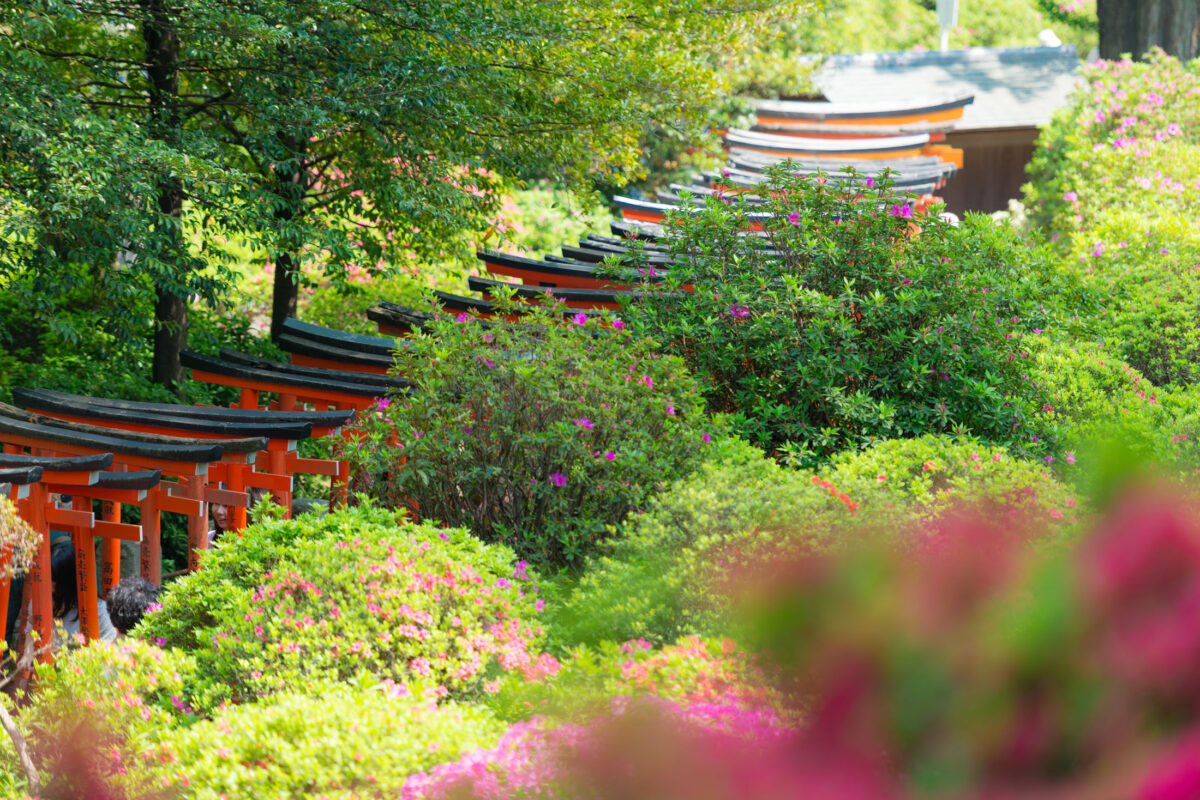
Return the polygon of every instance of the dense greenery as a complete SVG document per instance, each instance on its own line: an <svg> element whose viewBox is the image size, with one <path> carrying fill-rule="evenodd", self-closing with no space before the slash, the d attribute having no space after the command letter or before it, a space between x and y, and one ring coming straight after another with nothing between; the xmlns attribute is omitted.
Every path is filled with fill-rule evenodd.
<svg viewBox="0 0 1200 800"><path fill-rule="evenodd" d="M195 709L210 710L230 699L241 702L290 689L316 689L363 675L419 686L437 696L471 696L506 669L537 670L542 629L537 623L534 575L504 547L483 544L462 530L409 525L394 513L365 507L321 517L263 523L236 540L224 541L206 557L205 569L180 581L166 596L161 610L147 617L137 631L141 637L192 653L199 668L185 687L185 697Z"/></svg>
<svg viewBox="0 0 1200 800"><path fill-rule="evenodd" d="M227 235L260 242L277 266L274 324L295 309L296 283L303 264L321 265L339 275L350 265L372 270L403 262L400 254L441 255L453 233L481 223L496 204L498 183L530 174L618 178L638 171L638 135L651 119L683 128L698 126L719 91L718 55L738 49L771 15L795 13L794 3L728 2L572 4L511 0L496 4L259 2L248 4L211 0L122 4L81 0L10 3L0 14L5 46L1 59L0 200L6 210L0 240L0 278L39 312L37 322L69 339L80 332L52 312L56 299L82 294L108 310L106 326L124 340L144 333L136 304L149 298L154 306L154 377L176 383L191 297L212 304L229 289Z"/></svg>
<svg viewBox="0 0 1200 800"><path fill-rule="evenodd" d="M1036 412L1043 403L1027 372L1031 355L1022 338L1048 325L1045 311L1021 303L1040 255L1024 245L1010 229L973 214L956 227L932 214L916 214L885 179L857 194L835 180L794 175L781 166L770 169L762 188L763 204L749 203L744 194L716 194L696 213L674 213L668 220L673 263L660 292L648 292L629 309L630 325L635 334L659 339L666 350L679 355L701 379L711 411L730 413L734 430L770 451L788 451L809 465L842 449L864 447L882 439L942 432L973 435L1037 454L1048 450ZM761 226L763 237L744 235L753 226Z"/></svg>
<svg viewBox="0 0 1200 800"><path fill-rule="evenodd" d="M671 264L654 290L616 315L502 301L502 319L442 314L398 350L396 370L413 384L362 413L344 445L364 494L329 516L262 520L206 553L203 570L173 583L129 639L62 650L13 696L1 695L0 795L48 799L289 798L740 797L868 798L1053 796L1192 797L1195 792L1200 527L1196 498L1178 485L1200 469L1196 313L1197 68L1153 54L1146 63L1097 66L1074 102L1043 132L1021 216L1008 221L969 216L958 227L910 207L884 180L854 192L831 180L772 172L762 206L723 186L712 203L669 219ZM363 146L329 169L371 156L362 123L385 138L387 108L356 117L351 106L391 68L465 54L482 58L482 43L450 44L381 58L379 75L344 74L342 99L319 97L319 80L269 108L237 113L237 91L181 128L191 139L163 145L131 110L101 112L123 88L74 91L83 72L108 68L34 50L0 53L21 69L0 75L1 130L30 135L31 158L0 167L26 194L0 215L21 222L0 245L13 291L0 296L0 314L20 323L0 377L151 398L133 360L94 378L83 373L122 347L119 327L69 347L110 302L153 316L153 258L167 275L169 241L187 241L198 280L220 295L221 255L205 252L203 197L185 202L178 232L150 230L140 245L119 226L160 225L171 210L146 206L174 177L146 184L112 169L85 203L55 171L87 151L86 136L54 148L41 136L75 113L128 138L132 164L210 146L177 180L229 200L210 221L239 255L273 259L297 243L283 232L365 222L396 209L366 190L343 207L308 196L304 220L240 216L290 166L260 170L251 161L278 152L268 138L231 149L230 134L307 104L313 125L344 121L351 141L309 140L305 157ZM342 54L349 74L368 64L366 42L410 44L433 9L411 8L413 30L334 30L381 7L367 0L306 28L294 24L307 6L276 10L279 29L214 28L211 52L179 42L197 104L240 74L251 98L254 69L296 58L294 75L334 80L320 60ZM520 16L548 7L508 0L477 12L446 6L445 31L508 30L514 58L553 32L609 19L608 37L667 17L606 18L616 8L570 11L549 22ZM551 169L576 146L552 133L516 154L497 142L495 173L467 173L472 151L423 173L450 182L427 196L498 186L542 151ZM45 45L70 32L81 49L129 36L111 55L122 60L145 30L101 31L80 3L36 6L78 13L51 24L33 14L14 21ZM36 221L56 220L112 251L102 262L71 255L58 296L22 269L62 247ZM194 315L193 345L271 352L254 319ZM616 127L581 145L616 148L608 172L638 169L617 152L641 133L639 110L621 109ZM329 281L306 298L313 315L333 322L359 302ZM517 197L524 220L548 215L574 237L589 221L541 208L547 193ZM711 19L661 35L716 69L720 58L684 42ZM545 232L493 229L488 240L546 248ZM18 87L43 86L46 107L17 109ZM391 288L404 298L450 263L439 255L437 270ZM1045 2L1040 13L1064 23L1080 6ZM160 255L109 266L153 240ZM346 283L370 287L370 267L355 262ZM1107 457L1093 442L1116 434L1128 440ZM137 94L152 75L110 76ZM230 72L200 87L208 59ZM105 216L104 203L120 195L135 207ZM607 44L600 39L581 59L595 69ZM217 24L217 2L167 8L205 12ZM1150 461L1176 485L1149 485ZM354 242L350 227L311 240ZM343 254L310 252L313 263L335 264ZM466 219L467 205L428 212ZM39 210L38 186L60 205ZM496 115L519 98L498 92ZM17 750L28 743L34 784ZM930 2L904 6L927 21ZM576 175L606 173L590 161Z"/></svg>
<svg viewBox="0 0 1200 800"><path fill-rule="evenodd" d="M698 462L716 425L705 418L697 387L678 359L656 353L651 343L630 334L624 323L578 313L563 320L560 306L527 308L516 325L485 322L466 314L442 317L397 350L395 371L420 388L391 398L357 424L345 452L363 489L390 504L406 505L422 517L465 527L485 540L504 543L526 559L547 567L577 566L627 514L641 508L655 492Z"/></svg>

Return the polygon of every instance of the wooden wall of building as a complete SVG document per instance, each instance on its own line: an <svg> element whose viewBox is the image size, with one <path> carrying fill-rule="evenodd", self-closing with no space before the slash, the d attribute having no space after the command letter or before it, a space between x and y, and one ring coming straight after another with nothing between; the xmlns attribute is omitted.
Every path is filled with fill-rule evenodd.
<svg viewBox="0 0 1200 800"><path fill-rule="evenodd" d="M953 131L947 134L946 143L964 151L964 164L962 169L949 179L940 194L946 201L948 210L960 214L964 211L990 212L1007 209L1008 199L1021 197L1021 186L1026 182L1025 167L1032 157L1038 129L1034 127L963 131Z"/></svg>

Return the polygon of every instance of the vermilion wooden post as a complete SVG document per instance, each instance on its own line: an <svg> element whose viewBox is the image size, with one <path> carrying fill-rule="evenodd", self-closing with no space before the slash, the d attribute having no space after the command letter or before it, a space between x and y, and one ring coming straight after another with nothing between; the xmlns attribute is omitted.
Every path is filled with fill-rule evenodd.
<svg viewBox="0 0 1200 800"><path fill-rule="evenodd" d="M228 465L227 473L228 477L227 485L230 490L240 492L246 492L245 472L251 468L250 466L236 465ZM241 532L247 525L247 507L234 506L229 509L230 530Z"/></svg>
<svg viewBox="0 0 1200 800"><path fill-rule="evenodd" d="M207 504L204 500L206 482L204 476L194 476L181 479L185 489L184 496L200 501L200 514L188 516L188 537L189 541L188 562L188 572L194 572L199 569L202 551L207 550L208 546L208 525Z"/></svg>
<svg viewBox="0 0 1200 800"><path fill-rule="evenodd" d="M154 585L161 586L162 582L161 573L162 566L160 525L161 521L158 501L159 489L147 493L146 497L139 505L143 537L140 549L140 560L141 576Z"/></svg>
<svg viewBox="0 0 1200 800"><path fill-rule="evenodd" d="M100 591L103 596L107 597L108 593L121 579L121 543L119 539L105 537L101 539L101 574ZM107 501L101 501L101 519L110 522L121 522L121 502Z"/></svg>
<svg viewBox="0 0 1200 800"><path fill-rule="evenodd" d="M7 614L11 585L11 579L6 573L12 558L12 544L7 544L0 553L0 614L0 640L7 636ZM18 487L14 486L10 490L8 499L15 503L18 495Z"/></svg>
<svg viewBox="0 0 1200 800"><path fill-rule="evenodd" d="M89 642L99 639L98 605L94 541L90 527L79 525L72 527L72 540L74 548L79 625L80 630ZM92 502L90 498L75 496L72 502L74 510L92 514Z"/></svg>
<svg viewBox="0 0 1200 800"><path fill-rule="evenodd" d="M30 486L30 492L23 508L22 516L41 537L35 559L26 576L32 607L29 626L38 636L38 647L43 649L41 660L47 663L51 658L49 646L52 634L52 596L50 566L50 547L48 529L45 516L47 496L44 486L39 483Z"/></svg>
<svg viewBox="0 0 1200 800"><path fill-rule="evenodd" d="M350 465L348 459L342 458L337 460L337 474L331 483L330 504L330 511L346 506L348 501L348 487L350 475ZM348 410L353 407L343 403L338 403L335 407L339 410ZM352 437L348 430L343 430L342 435L344 441L350 441Z"/></svg>

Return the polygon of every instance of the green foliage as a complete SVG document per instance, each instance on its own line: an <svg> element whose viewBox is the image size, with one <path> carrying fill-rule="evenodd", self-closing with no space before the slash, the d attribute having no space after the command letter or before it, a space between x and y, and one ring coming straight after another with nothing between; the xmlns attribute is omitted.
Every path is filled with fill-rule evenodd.
<svg viewBox="0 0 1200 800"><path fill-rule="evenodd" d="M497 245L502 251L533 255L553 252L565 242L571 242L579 239L589 232L607 233L608 212L595 208L594 199L571 192L568 188L549 179L544 179L526 189L514 191L505 196L496 221L489 234L497 237Z"/></svg>
<svg viewBox="0 0 1200 800"><path fill-rule="evenodd" d="M705 418L697 387L678 359L656 353L652 343L580 313L564 324L552 308L525 307L519 323L482 322L463 313L456 319L443 314L426 332L411 337L396 355L396 371L421 389L392 399L375 413L362 415L343 457L350 459L359 485L389 504L409 506L423 518L466 527L485 540L505 543L522 557L542 566L578 566L629 512L643 508L651 496L667 482L687 472L701 457L714 424Z"/></svg>
<svg viewBox="0 0 1200 800"><path fill-rule="evenodd" d="M573 650L557 673L534 682L506 676L499 691L482 699L500 718L512 722L529 719L539 714L557 718L585 716L611 706L612 699L648 693L682 705L701 703L765 708L777 705L777 696L770 689L766 676L756 666L754 656L727 639L688 636L658 649L645 639L622 642L603 641L593 648L581 647Z"/></svg>
<svg viewBox="0 0 1200 800"><path fill-rule="evenodd" d="M469 696L504 670L536 671L545 667L536 654L541 629L533 624L535 587L523 564L515 564L507 548L483 544L462 530L407 524L400 515L367 506L289 521L274 520L251 526L242 537L226 537L206 556L204 569L178 581L164 597L162 610L146 617L136 634L191 653L200 667L186 689L195 708L208 710L227 700L245 701L286 690L313 690L363 675L409 684L437 695Z"/></svg>
<svg viewBox="0 0 1200 800"><path fill-rule="evenodd" d="M228 707L211 720L166 732L156 752L158 763L148 770L180 797L213 800L228 797L308 799L396 798L408 776L494 743L502 729L484 709L450 704L441 707L399 696L395 685L376 687L339 686L316 694L288 692L257 704Z"/></svg>
<svg viewBox="0 0 1200 800"><path fill-rule="evenodd" d="M1068 344L1045 340L1037 348L1034 376L1046 390L1051 408L1050 417L1056 423L1060 440L1067 450L1086 453L1104 442L1115 439L1124 443L1133 459L1147 463L1155 463L1170 473L1189 475L1200 465L1200 412L1195 399L1200 387L1194 386L1171 390L1158 387L1102 345L1085 342Z"/></svg>
<svg viewBox="0 0 1200 800"><path fill-rule="evenodd" d="M20 0L0 13L6 43L1 72L0 199L7 211L0 232L0 278L11 275L32 304L44 303L86 276L111 288L113 326L126 338L139 321L129 304L149 292L211 302L229 290L231 255L222 243L233 236L270 252L284 281L313 266L338 281L349 268L386 272L411 258L445 260L448 248L465 249L459 233L487 223L506 181L551 173L583 187L596 177L615 182L641 172L639 138L649 122L698 133L722 87L717 56L740 48L760 22L789 16L800 3L780 0L574 3L516 0L490 4L375 1L355 4L270 0L242 6L210 0L185 0L161 14L153 4L127 8L93 0Z"/></svg>
<svg viewBox="0 0 1200 800"><path fill-rule="evenodd" d="M810 473L783 468L751 446L737 439L718 439L706 463L692 475L674 483L651 503L644 514L629 518L623 537L614 539L604 555L595 558L562 603L548 606L548 628L554 644L561 648L643 638L660 645L689 633L720 634L725 620L722 601L711 593L713 578L764 552L800 547L821 549L831 544L836 532L849 516L846 506L832 501L826 491L814 484Z"/></svg>
<svg viewBox="0 0 1200 800"><path fill-rule="evenodd" d="M729 413L737 433L773 451L788 451L810 465L840 450L862 448L882 439L941 433L969 434L1035 453L1047 448L1033 412L1043 403L1025 372L1030 356L1020 342L1024 333L1046 327L1054 310L1024 307L1041 253L1024 245L1010 228L971 214L956 228L934 215L904 216L909 210L885 181L858 194L832 180L794 176L783 166L771 169L761 193L767 201L751 205L743 195L714 197L697 213L678 213L669 218L670 245L676 261L659 292L649 292L629 310L633 332L659 340L701 378L710 410ZM766 230L763 238L743 234L757 222Z"/></svg>
<svg viewBox="0 0 1200 800"><path fill-rule="evenodd" d="M113 643L102 642L58 653L54 664L38 666L36 686L17 718L45 784L44 797L84 796L89 776L79 774L79 764L70 758L84 753L94 759L95 779L120 787L134 795L148 787L145 777L135 770L143 761L142 755L164 732L186 720L179 697L195 671L193 661L183 653L166 651L133 639L125 638ZM3 749L6 770L19 775L20 769L12 753Z"/></svg>
<svg viewBox="0 0 1200 800"><path fill-rule="evenodd" d="M1200 210L1195 189L1200 183L1200 116L1193 97L1200 92L1200 71L1195 62L1186 66L1156 51L1147 63L1103 62L1085 72L1087 82L1070 106L1060 111L1042 133L1029 172L1026 200L1032 224L1057 245L1059 256L1079 270L1105 300L1100 307L1086 309L1089 339L1104 340L1107 348L1156 385L1188 385L1196 381L1200 346L1195 295L1198 288L1195 265L1200 262L1200 235L1191 221Z"/></svg>
<svg viewBox="0 0 1200 800"><path fill-rule="evenodd" d="M843 453L833 459L824 476L859 504L860 513L896 517L899 524L911 524L913 519L934 520L963 503L988 505L1006 516L1014 526L1032 526L1040 532L1067 522L1078 513L1078 500L1058 479L1049 465L1012 457L1006 450L975 441L928 435L919 439L883 441L864 451ZM1074 453L1066 453L1061 467L1072 472Z"/></svg>

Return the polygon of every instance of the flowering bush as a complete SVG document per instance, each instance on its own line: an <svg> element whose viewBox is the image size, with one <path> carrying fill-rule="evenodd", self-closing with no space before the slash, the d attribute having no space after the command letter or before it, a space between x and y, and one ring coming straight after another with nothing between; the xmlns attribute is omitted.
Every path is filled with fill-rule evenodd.
<svg viewBox="0 0 1200 800"><path fill-rule="evenodd" d="M796 721L784 718L785 704L765 672L756 663L754 656L727 638L688 636L658 650L645 638L620 643L604 642L595 648L577 648L563 661L560 672L537 681L522 680L520 676L506 676L498 692L485 698L486 704L504 720L521 721L539 715L578 720L608 705L612 698L647 694L687 706L706 705L756 714L764 721L773 715L779 728Z"/></svg>
<svg viewBox="0 0 1200 800"><path fill-rule="evenodd" d="M1084 72L1088 82L1069 107L1060 110L1042 133L1029 172L1032 181L1025 189L1030 218L1105 297L1100 307L1084 309L1092 324L1092 335L1106 340L1109 348L1157 385L1193 383L1200 363L1200 325L1193 297L1200 288L1195 267L1200 261L1200 233L1193 222L1200 208L1200 105L1200 71L1195 62L1186 66L1156 50L1145 63L1101 62Z"/></svg>
<svg viewBox="0 0 1200 800"><path fill-rule="evenodd" d="M191 652L198 663L196 678L188 687L193 705L207 710L226 700L247 701L284 690L312 690L365 675L411 685L418 694L472 696L508 669L535 676L557 668L552 657L538 652L543 630L533 621L542 605L527 565L501 546L485 545L461 529L441 529L403 522L395 513L364 507L317 518L270 522L250 527L243 537L226 540L206 557L205 569L181 580L165 595L162 609L147 616L136 632L140 636Z"/></svg>
<svg viewBox="0 0 1200 800"><path fill-rule="evenodd" d="M529 561L554 567L575 566L632 510L640 509L661 486L687 471L700 459L715 424L704 417L698 390L678 359L657 355L650 342L631 335L619 321L608 328L581 312L562 325L549 308L533 307L517 324L442 315L429 332L413 336L397 355L396 370L419 387L414 394L392 398L357 423L357 437L344 454L353 463L359 485L390 504L408 506L425 519L466 527L485 540L503 542Z"/></svg>
<svg viewBox="0 0 1200 800"><path fill-rule="evenodd" d="M1076 461L1075 452L1067 451L1059 457L1047 456L1038 463L1012 456L1007 450L976 441L938 436L928 436L917 439L884 441L860 453L846 452L834 458L826 475L830 481L857 499L863 513L894 517L897 525L907 525L913 517L933 520L965 504L987 504L1022 528L1037 522L1038 529L1050 529L1078 521L1078 498L1055 477L1054 469L1072 471Z"/></svg>
<svg viewBox="0 0 1200 800"><path fill-rule="evenodd" d="M162 732L187 721L180 695L195 669L191 658L179 652L165 651L135 639L125 638L113 643L100 642L59 653L54 664L38 666L36 687L27 697L29 703L17 717L43 779L43 797L132 796L148 788L147 778L137 769L146 762L143 754ZM2 746L6 770L15 776L21 773L15 758ZM108 786L104 795L89 794L88 787ZM0 736L0 742L8 743L7 737Z"/></svg>
<svg viewBox="0 0 1200 800"><path fill-rule="evenodd" d="M659 646L688 633L720 634L724 627L726 605L713 583L745 561L765 551L829 547L853 512L851 498L841 499L814 482L811 473L783 468L752 446L734 438L716 440L711 457L695 474L676 482L650 505L645 514L629 519L624 537L614 540L604 555L596 557L563 602L550 607L550 637L560 647L644 638Z"/></svg>
<svg viewBox="0 0 1200 800"><path fill-rule="evenodd" d="M440 763L496 743L502 728L483 709L453 704L437 706L396 695L398 684L375 687L341 686L315 695L285 693L255 705L233 706L220 712L213 720L170 731L153 750L155 781L183 799L214 800L224 797L290 798L395 798L410 774L423 772Z"/></svg>
<svg viewBox="0 0 1200 800"><path fill-rule="evenodd" d="M1025 376L1030 355L1021 342L1022 333L1047 327L1045 310L1024 308L1016 286L1037 271L1030 264L1037 256L1008 228L971 214L957 228L935 216L917 213L881 179L860 190L822 177L794 176L782 165L769 171L759 193L769 199L762 205L749 205L742 195L717 193L699 213L677 213L669 218L670 242L678 262L663 285L672 293L652 293L629 312L634 332L660 339L668 351L679 354L702 380L710 409L731 414L735 431L769 450L795 450L807 465L840 450L865 447L878 439L958 432L1036 452L1049 449L1029 444L1039 392ZM765 238L743 235L756 223L762 226ZM689 283L696 292L678 294ZM750 217L759 210L772 216Z"/></svg>
<svg viewBox="0 0 1200 800"><path fill-rule="evenodd" d="M723 714L724 726L699 721L686 702L618 702L591 719L556 727L542 718L513 727L496 747L411 778L405 797L737 797L741 798L1064 797L1182 798L1195 796L1200 783L1195 767L1200 686L1194 666L1200 650L1194 610L1200 591L1200 516L1194 500L1144 492L1124 497L1077 547L1039 552L1026 546L1005 521L950 517L924 529L926 547L904 553L869 551L765 565L750 587L743 634L783 672L780 686L805 722L798 732L747 714Z"/></svg>
<svg viewBox="0 0 1200 800"><path fill-rule="evenodd" d="M799 562L758 583L751 640L802 682L794 700L805 708L810 747L825 743L831 760L870 753L894 790L879 796L899 796L902 790L944 796L1057 796L1185 797L1197 790L1194 755L1198 686L1191 665L1200 652L1192 611L1200 586L1200 537L1194 500L1141 491L1124 497L1077 547L1038 556L1019 546L1004 521L952 520L927 530L927 550L898 559L863 553L844 560Z"/></svg>
<svg viewBox="0 0 1200 800"><path fill-rule="evenodd" d="M401 796L406 800L434 800L438 798L472 798L476 800L572 797L623 798L636 797L747 797L747 789L771 781L771 797L801 797L803 785L788 778L789 747L796 737L771 715L711 704L679 704L654 698L640 698L613 704L611 710L597 714L582 725L554 725L542 718L513 725L493 750L470 753L462 759L410 777ZM760 769L767 759L774 769Z"/></svg>

